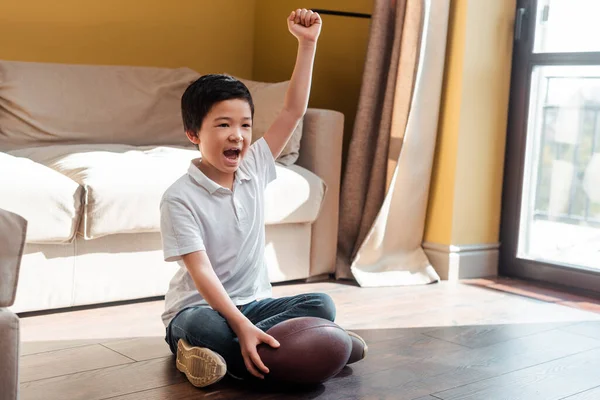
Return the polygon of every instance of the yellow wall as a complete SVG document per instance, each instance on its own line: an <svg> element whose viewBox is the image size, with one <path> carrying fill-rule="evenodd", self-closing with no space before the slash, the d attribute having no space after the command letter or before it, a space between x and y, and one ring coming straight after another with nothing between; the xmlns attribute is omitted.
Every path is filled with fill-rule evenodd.
<svg viewBox="0 0 600 400"><path fill-rule="evenodd" d="M296 54L296 40L287 32L286 17L291 10L306 5L302 0L179 0L172 2L161 0L112 0L96 1L64 0L53 2L42 0L4 1L0 15L0 59L52 62L162 66L167 67L189 66L201 73L226 72L242 77L266 81L288 80L291 74ZM498 241L502 176L515 0L452 0L441 115L425 237L425 241L443 244L493 243ZM360 88L371 20L323 15L324 29L319 43L310 106L339 110L346 115L345 150L352 129ZM366 13L371 13L373 0L314 0L310 7Z"/></svg>
<svg viewBox="0 0 600 400"><path fill-rule="evenodd" d="M310 106L341 111L346 116L345 129L345 148L347 147L356 111L364 66L369 30L370 20L326 15L322 15L323 29L319 41L314 70ZM307 6L306 1L290 0L257 0L256 7L254 70L253 79L264 81L280 81L290 79L296 57L297 41L287 30L286 18L291 10ZM316 0L310 3L309 7L371 14L373 0Z"/></svg>
<svg viewBox="0 0 600 400"><path fill-rule="evenodd" d="M438 137L435 155L425 231L425 241L450 245L452 240L452 222L455 186L455 182L461 103L462 95L463 65L465 50L466 20L466 13L467 5L465 1L453 1L450 9L443 88L438 127Z"/></svg>
<svg viewBox="0 0 600 400"><path fill-rule="evenodd" d="M214 72L227 72L241 76L252 76L255 0L178 0L174 1L156 0L112 0L92 1L70 0L51 1L45 0L11 0L2 2L0 13L0 59L48 62L160 66L165 67L189 66L201 73Z"/></svg>
<svg viewBox="0 0 600 400"><path fill-rule="evenodd" d="M497 243L499 238L502 180L512 52L512 30L515 8L515 0L452 0L442 105L430 200L424 241L449 245Z"/></svg>
<svg viewBox="0 0 600 400"><path fill-rule="evenodd" d="M288 0L177 0L173 2L162 0L110 0L98 1L64 0L53 2L45 0L19 0L4 2L0 14L0 59L25 61L175 67L187 66L201 73L224 72L245 78L267 81L282 81L291 78L297 47L295 39L287 32L286 17L292 9L308 6L304 1ZM346 147L353 124L360 88L368 37L370 20L323 15L324 27L319 44L315 66L310 106L338 110L346 114ZM315 0L310 7L366 13L372 13L372 0Z"/></svg>

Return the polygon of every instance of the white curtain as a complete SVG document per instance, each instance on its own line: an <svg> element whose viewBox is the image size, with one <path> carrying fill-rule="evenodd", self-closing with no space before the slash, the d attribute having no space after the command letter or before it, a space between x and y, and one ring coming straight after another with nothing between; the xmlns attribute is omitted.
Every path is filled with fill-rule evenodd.
<svg viewBox="0 0 600 400"><path fill-rule="evenodd" d="M382 205L373 224L352 260L350 267L352 274L361 286L388 286L426 284L438 281L439 277L429 262L423 250L422 245L429 190L435 147L443 77L450 0L423 0L423 12L422 31L415 82L406 125L400 152Z"/></svg>

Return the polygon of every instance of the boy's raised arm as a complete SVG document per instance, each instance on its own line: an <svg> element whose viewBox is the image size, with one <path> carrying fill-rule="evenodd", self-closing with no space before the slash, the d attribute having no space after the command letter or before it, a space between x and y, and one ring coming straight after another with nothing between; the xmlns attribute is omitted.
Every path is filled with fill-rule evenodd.
<svg viewBox="0 0 600 400"><path fill-rule="evenodd" d="M288 29L298 40L298 50L296 62L289 86L285 97L283 109L272 125L265 134L264 137L274 157L277 158L287 143L298 123L305 113L308 105L316 47L322 24L321 18L318 14L306 9L299 9L292 12L288 18Z"/></svg>

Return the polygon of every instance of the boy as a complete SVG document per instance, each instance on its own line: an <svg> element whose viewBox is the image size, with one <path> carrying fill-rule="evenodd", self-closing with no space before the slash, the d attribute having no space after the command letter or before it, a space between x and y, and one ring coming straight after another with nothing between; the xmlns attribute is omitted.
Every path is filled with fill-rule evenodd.
<svg viewBox="0 0 600 400"><path fill-rule="evenodd" d="M166 328L166 341L177 358L176 367L185 374L193 385L203 387L219 381L226 373L239 378L252 376L263 378L269 371L258 356L257 347L261 342L276 348L280 343L264 332L276 324L291 318L309 316L335 320L335 305L327 294L308 294L278 299L271 298L271 289L264 260L264 189L275 177L275 160L283 149L307 107L317 40L321 29L321 20L318 14L303 8L290 13L287 26L299 43L297 59L281 113L263 137L250 146L254 106L248 89L240 81L224 75L205 75L189 86L182 97L182 114L187 138L200 148L201 158L192 161L188 171L166 191L161 202L161 231L166 261L178 261L181 267L171 281L162 318ZM366 347L361 339L351 334L356 350L349 363L363 358Z"/></svg>

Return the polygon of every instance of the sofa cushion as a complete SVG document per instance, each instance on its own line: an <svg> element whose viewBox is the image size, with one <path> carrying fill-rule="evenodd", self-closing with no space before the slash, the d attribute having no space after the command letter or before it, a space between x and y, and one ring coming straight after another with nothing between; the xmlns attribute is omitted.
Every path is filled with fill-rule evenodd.
<svg viewBox="0 0 600 400"><path fill-rule="evenodd" d="M0 204L0 208L20 215L28 221L27 242L41 243L68 242L73 239L78 225L83 191L79 184L65 176L45 166L24 158L17 157L4 153L0 153Z"/></svg>
<svg viewBox="0 0 600 400"><path fill-rule="evenodd" d="M0 61L0 150L9 150L19 148L62 143L120 143L136 145L190 145L183 130L180 106L181 96L188 85L200 75L187 67L176 69L145 67L77 65L5 61Z"/></svg>
<svg viewBox="0 0 600 400"><path fill-rule="evenodd" d="M30 158L67 176L82 185L85 189L83 219L79 231L87 240L111 234L145 232L160 232L159 204L165 190L188 169L190 161L200 155L198 151L173 147L137 147L125 145L66 145L16 150L12 154ZM313 222L318 215L325 192L325 186L322 180L310 171L295 165L287 167L277 165L277 179L269 184L265 196L266 224Z"/></svg>
<svg viewBox="0 0 600 400"><path fill-rule="evenodd" d="M190 160L199 156L199 151L184 148L147 146L141 147L111 144L113 145L64 145L38 148L20 149L10 153L29 158L47 166L65 175L82 185L85 189L83 219L79 232L87 239L91 239L117 233L158 232L159 223L159 202L165 190L188 169Z"/></svg>
<svg viewBox="0 0 600 400"><path fill-rule="evenodd" d="M259 82L255 81L240 79L248 88L251 93L255 107L255 113L253 121L252 140L255 141L262 137L273 123L282 109L286 92L289 85L289 81L274 83ZM301 138L302 138L303 121L301 119L292 136L277 159L278 163L288 166L294 164L297 160L299 156Z"/></svg>
<svg viewBox="0 0 600 400"><path fill-rule="evenodd" d="M265 224L310 223L315 221L320 211L326 188L325 183L316 175L308 170L296 165L287 167L283 166L276 166L277 178L268 185L265 194Z"/></svg>

